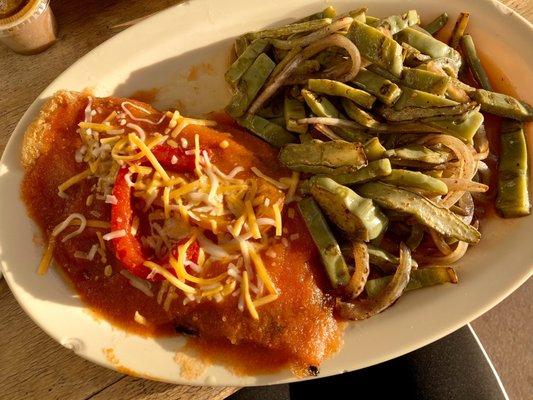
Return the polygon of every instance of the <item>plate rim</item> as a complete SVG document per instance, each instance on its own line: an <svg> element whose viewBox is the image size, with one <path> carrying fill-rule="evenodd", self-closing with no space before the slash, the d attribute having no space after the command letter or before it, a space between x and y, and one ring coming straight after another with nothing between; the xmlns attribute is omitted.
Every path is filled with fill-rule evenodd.
<svg viewBox="0 0 533 400"><path fill-rule="evenodd" d="M92 49L55 77L53 81L42 90L24 113L13 129L0 160L0 165L3 165L5 159L14 149L17 144L17 136L22 135L25 130L23 125L27 125L26 120L32 120L37 114L43 99L43 93L48 92L62 75L84 64L85 60L93 56L96 51L102 46L121 41L123 37L130 34L137 29L141 30L155 19L164 15L172 13L175 8L188 6L186 1L169 7L149 16L142 21L116 34ZM376 357L356 368L360 369L392 359L415 350L433 342L447 335L482 315L505 299L529 279L533 273L533 263L529 271L525 271L522 276L518 279L498 296L494 296L492 301L486 302L484 307L479 307L475 313L471 313L458 321L448 324L448 328L439 330L433 335L428 335L418 341L413 341L411 345L405 345L394 352L390 352L380 357ZM58 343L63 345L58 337L54 335L42 324L36 319L25 303L21 301L9 274L4 270L4 266L0 262L0 269L3 273L4 278L19 305L35 324ZM511 15L527 26L529 32L533 35L533 24L513 9L497 0L483 0L486 5L496 8L501 18L505 15ZM179 377L173 381L156 377L147 376L143 378L169 383L185 385L216 386L223 386L234 385L240 381L238 375L233 382L206 382L190 381ZM76 352L76 354L93 363L118 372L125 373L121 368L109 362L103 362L89 354ZM265 383L265 382L245 384L244 386L270 385L303 380L295 377ZM316 377L307 377L303 379L316 379L333 375L342 371ZM210 3L210 0L199 1L202 7ZM31 225L36 225L30 217ZM20 130L20 134L14 135Z"/></svg>

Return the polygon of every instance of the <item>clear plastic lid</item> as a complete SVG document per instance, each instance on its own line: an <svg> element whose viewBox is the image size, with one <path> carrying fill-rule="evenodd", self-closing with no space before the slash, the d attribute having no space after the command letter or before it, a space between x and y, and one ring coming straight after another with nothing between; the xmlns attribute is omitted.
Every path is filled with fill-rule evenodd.
<svg viewBox="0 0 533 400"><path fill-rule="evenodd" d="M49 5L49 0L0 0L0 41L15 51L24 54L32 54L43 50L56 41L56 24L55 19Z"/></svg>
<svg viewBox="0 0 533 400"><path fill-rule="evenodd" d="M0 19L3 19L12 16L17 13L27 4L27 0L0 0Z"/></svg>

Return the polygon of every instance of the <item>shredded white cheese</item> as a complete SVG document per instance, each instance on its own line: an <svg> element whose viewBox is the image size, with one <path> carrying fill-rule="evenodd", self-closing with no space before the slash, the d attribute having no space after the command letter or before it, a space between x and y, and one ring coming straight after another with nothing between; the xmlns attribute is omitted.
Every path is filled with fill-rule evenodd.
<svg viewBox="0 0 533 400"><path fill-rule="evenodd" d="M70 239L82 233L86 226L87 222L86 217L79 213L71 213L65 220L55 227L52 232L52 236L56 237L66 228L73 223L74 220L77 219L81 222L77 230L65 236L62 240L63 243Z"/></svg>
<svg viewBox="0 0 533 400"><path fill-rule="evenodd" d="M112 275L113 271L113 269L111 265L106 265L104 269L104 276L109 277Z"/></svg>
<svg viewBox="0 0 533 400"><path fill-rule="evenodd" d="M277 253L274 250L270 249L265 252L265 253L268 257L272 258L276 258L277 257Z"/></svg>
<svg viewBox="0 0 533 400"><path fill-rule="evenodd" d="M112 239L120 238L126 236L126 231L123 229L119 230L118 230L110 232L104 235L103 234L103 239L107 241L114 240Z"/></svg>
<svg viewBox="0 0 533 400"><path fill-rule="evenodd" d="M136 311L134 315L134 321L142 325L147 326L148 324L148 322L146 318L137 311Z"/></svg>
<svg viewBox="0 0 533 400"><path fill-rule="evenodd" d="M134 275L128 271L124 269L120 270L120 274L124 276L129 282L132 286L144 293L145 295L149 297L153 297L154 295L152 291L151 290L151 286L149 282L138 277Z"/></svg>
<svg viewBox="0 0 533 400"><path fill-rule="evenodd" d="M92 120L92 97L88 97L88 103L84 111L85 115L84 121L87 122L91 122Z"/></svg>
<svg viewBox="0 0 533 400"><path fill-rule="evenodd" d="M146 134L144 130L139 125L132 123L127 123L126 126L127 127L134 130L137 134L140 139L144 141L146 140Z"/></svg>
<svg viewBox="0 0 533 400"><path fill-rule="evenodd" d="M105 203L114 205L118 204L118 200L117 200L116 196L112 195L106 195L105 199Z"/></svg>
<svg viewBox="0 0 533 400"><path fill-rule="evenodd" d="M150 115L151 113L150 111L138 105L128 101L125 101L121 103L121 107L125 113L127 115L133 120L141 122L145 122L153 125L157 125L161 123L166 117L165 113L161 117L157 122L155 122L149 119L143 118L135 117L131 112L126 106L126 105L130 106L147 114Z"/></svg>

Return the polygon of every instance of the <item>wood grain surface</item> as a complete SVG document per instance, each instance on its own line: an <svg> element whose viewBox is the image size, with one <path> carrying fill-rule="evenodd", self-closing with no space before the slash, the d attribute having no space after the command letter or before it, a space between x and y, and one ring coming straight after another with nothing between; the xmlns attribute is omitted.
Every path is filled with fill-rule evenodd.
<svg viewBox="0 0 533 400"><path fill-rule="evenodd" d="M0 398L9 400L36 399L46 400L51 399L126 399L145 400L168 399L224 399L238 388L193 387L173 385L130 377L101 367L84 360L55 342L30 320L17 303L3 279L0 283L0 314L2 318L0 329ZM0 156L16 124L36 96L64 70L80 57L119 31L114 26L138 19L178 3L180 1L164 0L138 1L122 0L85 2L73 0L52 0L52 6L60 27L58 43L42 54L31 56L16 55L0 44ZM532 330L531 319L523 316L531 315L533 286L530 281L498 306L472 323L491 357L512 399L524 399L531 395L531 385L533 381ZM502 1L532 22L533 18L533 3L527 0Z"/></svg>

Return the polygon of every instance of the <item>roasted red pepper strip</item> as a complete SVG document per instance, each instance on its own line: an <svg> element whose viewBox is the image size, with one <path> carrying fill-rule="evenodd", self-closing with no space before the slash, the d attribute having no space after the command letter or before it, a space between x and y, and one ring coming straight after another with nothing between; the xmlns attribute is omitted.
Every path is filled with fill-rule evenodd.
<svg viewBox="0 0 533 400"><path fill-rule="evenodd" d="M142 248L141 242L131 232L133 217L133 211L131 199L131 189L124 178L128 171L127 168L121 168L118 173L114 183L113 194L117 200L116 204L112 205L111 216L111 227L112 231L124 230L126 232L125 236L119 238L113 239L113 243L115 251L115 256L122 264L125 268L135 275L141 278L146 279L151 270L143 265L147 258ZM198 263L199 253L199 244L195 241L189 247L187 251L187 259L195 263ZM173 272L173 269L168 266L168 257L160 263L166 268ZM184 244L187 239L185 239L176 246ZM177 248L171 251L176 256ZM156 275L156 280L161 279L161 275Z"/></svg>
<svg viewBox="0 0 533 400"><path fill-rule="evenodd" d="M113 239L113 243L117 260L121 262L125 268L135 275L143 279L147 277L151 270L142 264L147 260L144 254L140 241L131 233L133 218L133 211L131 197L131 189L125 179L128 169L126 168L121 168L118 173L114 183L113 194L117 201L112 205L111 214L111 227L112 231L124 230L126 232L125 236L119 238Z"/></svg>

